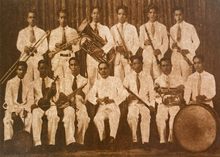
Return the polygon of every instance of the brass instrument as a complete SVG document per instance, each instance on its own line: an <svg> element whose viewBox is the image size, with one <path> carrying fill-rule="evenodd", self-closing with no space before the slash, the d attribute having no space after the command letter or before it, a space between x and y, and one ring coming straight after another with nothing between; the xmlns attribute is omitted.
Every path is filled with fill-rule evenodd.
<svg viewBox="0 0 220 157"><path fill-rule="evenodd" d="M21 55L18 59L12 66L5 74L1 79L0 82L2 84L7 80L10 75L14 72L17 67L18 62L20 61L24 61L26 62L36 50L47 37L50 33L50 32L51 31L47 30L36 43L32 46L30 47L34 49L27 55L26 53L21 54Z"/></svg>

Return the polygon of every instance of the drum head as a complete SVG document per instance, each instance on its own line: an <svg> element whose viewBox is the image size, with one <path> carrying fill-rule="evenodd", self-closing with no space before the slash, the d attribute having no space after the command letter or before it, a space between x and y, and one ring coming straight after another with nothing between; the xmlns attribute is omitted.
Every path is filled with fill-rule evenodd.
<svg viewBox="0 0 220 157"><path fill-rule="evenodd" d="M217 129L218 121L217 121L215 113L211 107L204 105L190 105L185 107L181 110L179 112L176 116L174 122L174 134L177 140L180 144L181 146L187 150L194 152L198 152L206 150L212 145L216 138L217 134Z"/></svg>
<svg viewBox="0 0 220 157"><path fill-rule="evenodd" d="M27 153L31 148L33 144L32 138L29 132L25 131L20 131L16 133L15 133L13 137L13 145L16 152L21 153Z"/></svg>

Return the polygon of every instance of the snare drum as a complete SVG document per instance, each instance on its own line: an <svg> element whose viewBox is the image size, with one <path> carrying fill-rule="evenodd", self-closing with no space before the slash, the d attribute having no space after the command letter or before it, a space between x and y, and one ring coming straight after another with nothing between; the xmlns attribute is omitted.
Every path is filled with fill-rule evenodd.
<svg viewBox="0 0 220 157"><path fill-rule="evenodd" d="M219 129L220 123L219 118L217 114L214 110L214 109L207 105L199 104L192 104L194 105L189 105L180 110L176 116L174 122L174 134L177 140L182 147L187 150L194 152L199 152L207 150L215 141L216 140Z"/></svg>

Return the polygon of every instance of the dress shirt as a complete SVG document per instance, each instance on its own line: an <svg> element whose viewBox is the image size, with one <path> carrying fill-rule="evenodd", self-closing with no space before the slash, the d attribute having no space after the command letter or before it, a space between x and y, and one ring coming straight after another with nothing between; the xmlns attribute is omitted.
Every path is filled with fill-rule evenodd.
<svg viewBox="0 0 220 157"><path fill-rule="evenodd" d="M106 44L102 47L102 50L106 53L108 53L114 45L113 37L112 36L110 31L108 27L100 24L101 23L97 23L98 33L99 31L99 35L105 42L106 40ZM90 25L94 31L95 27L95 22L91 22L93 23L90 23Z"/></svg>
<svg viewBox="0 0 220 157"><path fill-rule="evenodd" d="M28 46L34 46L35 43L44 35L45 31L41 29L36 26L33 27L34 32L36 40L34 43L31 43L30 40L30 35L31 27L29 26L25 28L20 31L18 35L17 44L17 48L23 55L24 51L24 47L26 46L30 47ZM37 49L37 53L34 53L34 55L39 57L43 59L42 57L44 56L42 56L48 49L47 37L40 45Z"/></svg>
<svg viewBox="0 0 220 157"><path fill-rule="evenodd" d="M190 53L188 54L187 55L187 56L191 61L195 55L195 52L198 47L199 47L200 41L195 28L194 26L184 21L183 21L178 25L180 25L181 33L181 39L179 43L178 41L178 46L182 49L188 49ZM170 33L172 37L176 40L177 38L177 34L178 24L176 24L170 28ZM174 43L172 39L170 37L170 47L172 50L172 44Z"/></svg>
<svg viewBox="0 0 220 157"><path fill-rule="evenodd" d="M208 104L213 107L212 99L216 94L216 89L215 80L213 75L205 71L204 71L200 74L201 76L201 86L200 95L205 95L206 97L206 99L204 103ZM186 80L185 87L184 98L187 104L190 102L190 99L192 93L192 100L195 101L196 101L196 96L198 96L198 86L199 74L200 73L196 72L194 73L188 77L187 82Z"/></svg>
<svg viewBox="0 0 220 157"><path fill-rule="evenodd" d="M139 41L137 32L136 27L126 22L122 24L120 23L117 24L112 27L111 28L111 32L115 43L115 47L118 46L120 46L117 44L121 44L119 45L122 46L122 43L121 38L118 32L118 29L121 35L122 35L120 31L121 25L123 25L123 35L124 33L123 39L128 50L129 51L131 51L133 55L135 55L139 47Z"/></svg>
<svg viewBox="0 0 220 157"><path fill-rule="evenodd" d="M31 108L31 105L34 104L34 100L32 87L32 83L24 79L22 81L22 86L23 84L22 91L22 102L24 103L19 104L17 101L18 91L20 80L17 75L15 77L8 81L6 85L5 100L8 106L7 109L10 112L15 112L15 105L19 106L17 107L26 108L24 109L30 112Z"/></svg>
<svg viewBox="0 0 220 157"><path fill-rule="evenodd" d="M137 75L138 74L134 71L132 71L129 75L125 77L125 79L123 83L125 87L129 89L140 98L146 103L149 105L154 107L155 105L154 94L154 90L153 81L151 77L152 76L146 75L142 70L138 75L140 82L140 89L138 94L136 79ZM137 100L135 100L131 103L137 103Z"/></svg>
<svg viewBox="0 0 220 157"><path fill-rule="evenodd" d="M89 92L88 96L88 100L93 104L95 105L97 104L96 100L98 99L96 98L101 98L101 99L105 97L109 97L109 99L113 99L116 105L118 105L125 100L126 96L127 96L127 92L126 91L123 87L123 85L120 79L116 77L110 76L109 75L106 79L100 78L102 79L97 80Z"/></svg>
<svg viewBox="0 0 220 157"><path fill-rule="evenodd" d="M166 88L168 87L167 84L166 80L169 79L166 77L169 77L170 87L171 88L175 88L180 85L183 85L184 83L184 78L183 80L182 76L178 75L173 74L175 73L170 73L168 76L164 74L162 74L155 80L155 84L156 83L160 85L160 87L164 87Z"/></svg>
<svg viewBox="0 0 220 157"><path fill-rule="evenodd" d="M149 47L153 53L151 45L149 45L145 46L144 43L145 40L148 39L148 38L145 27L148 31L153 45L155 49L160 49L161 53L158 57L159 59L163 58L164 55L168 48L168 40L166 26L165 26L157 21L154 22L155 30L154 37L151 32L152 22L148 21L148 22L141 26L140 27L140 35L139 39L140 43L140 48L141 46L144 50L145 49Z"/></svg>

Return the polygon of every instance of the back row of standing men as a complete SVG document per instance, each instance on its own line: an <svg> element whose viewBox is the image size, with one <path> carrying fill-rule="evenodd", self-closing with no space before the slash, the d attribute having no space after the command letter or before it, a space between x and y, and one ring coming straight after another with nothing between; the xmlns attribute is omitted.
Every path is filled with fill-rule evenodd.
<svg viewBox="0 0 220 157"><path fill-rule="evenodd" d="M4 120L5 128L5 141L11 139L13 134L12 123L16 114L24 112L26 116L26 130L30 131L32 121L34 143L36 151L41 145L40 135L42 122L41 117L46 113L48 120L48 128L49 144L52 150L55 143L55 135L60 111L56 108L54 102L59 105L59 93L63 93L67 96L80 87L85 87L78 91L75 97L70 100L76 104L76 108L71 107L72 105L67 105L62 111L65 130L67 149L71 151L75 151L75 141L82 145L84 144L84 135L90 120L87 113L85 105L85 100L89 100L93 105L100 104L99 108L94 119L96 125L99 133L100 140L104 140L104 120L109 118L111 142L112 147L113 146L118 126L120 115L120 111L118 106L126 97L129 101L128 122L131 129L134 146L137 141L136 131L138 122L138 116L140 113L142 117L141 128L142 141L145 150L149 150L149 138L150 110L154 111L155 99L158 104L157 119L156 117L161 146L166 143L165 134L165 123L170 113L170 132L168 141L173 142L172 127L174 118L181 106L176 105L168 105L161 101L161 95L155 95L153 81L161 87L176 88L181 91L185 90L184 97L187 104L190 102L190 96L192 93L192 100L208 104L213 106L211 100L215 94L215 81L213 76L203 70L202 65L205 59L199 55L195 57L195 51L198 47L200 42L195 29L191 24L187 23L183 20L183 16L184 12L182 7L176 7L173 11L175 19L177 23L171 28L170 33L172 37L170 40L170 47L173 51L171 57L171 61L163 57L168 48L168 40L166 27L157 21L157 16L158 8L152 5L148 10L149 21L140 27L140 38L138 35L135 26L127 23L127 7L122 6L117 9L119 23L113 26L110 31L108 27L100 24L99 21L100 8L94 7L91 13L92 21L90 25L95 32L107 42L101 49L97 49L93 52L97 54L101 52L108 53L114 47L116 51L116 56L114 66L114 77L109 76L109 67L108 63L99 63L87 54L87 66L88 80L79 74L79 62L75 57L75 52L80 49L79 44L77 40L64 50L54 54L53 52L64 44L78 37L77 31L67 25L68 12L65 10L58 11L58 19L60 26L51 32L49 43L49 57L52 58L52 68L54 75L61 77L56 86L47 75L48 66L43 60L43 55L48 49L47 39L39 46L34 54L27 62L28 68L22 63L17 70L18 75L7 83L6 90L5 100L8 104ZM22 54L29 54L32 50L32 46L45 32L35 25L36 12L29 12L27 20L29 22L29 26L19 32L17 47ZM52 85L53 91L56 91L50 103L50 108L44 111L39 104L39 100L43 97L44 89ZM123 85L141 98L144 102L150 106L149 109L140 101L135 97L128 94ZM74 137L75 130L74 122L76 118L78 122L78 135L76 141ZM187 61L186 56L191 63L193 62L197 72L188 77L192 72L192 68ZM143 48L143 53L141 57L135 55L139 47ZM16 107L20 108L23 104L25 110L16 111ZM22 94L19 94L20 88L22 82L23 84ZM27 84L33 81L31 87ZM156 62L160 59L160 65ZM147 30L151 39L150 41L147 32ZM209 81L208 85L204 84ZM31 107L33 111L31 115ZM151 41L154 47L151 46Z"/></svg>

